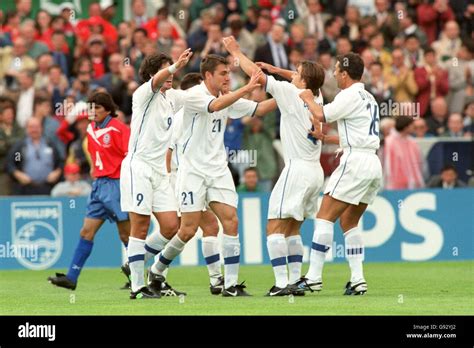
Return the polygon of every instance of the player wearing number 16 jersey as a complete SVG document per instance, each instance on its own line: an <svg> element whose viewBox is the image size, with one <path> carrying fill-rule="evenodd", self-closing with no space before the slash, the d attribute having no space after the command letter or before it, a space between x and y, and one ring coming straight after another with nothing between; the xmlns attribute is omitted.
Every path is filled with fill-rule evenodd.
<svg viewBox="0 0 474 348"><path fill-rule="evenodd" d="M364 68L363 61L359 55L351 53L337 57L334 75L341 90L332 102L322 107L314 103L312 94L308 89L299 95L308 105L316 122L337 122L339 137L338 141L344 152L339 165L332 174L325 190L323 200L317 216L310 258L310 267L306 276L298 284L306 290L317 290L322 288L322 271L326 254L333 242L334 226L335 221L339 218L341 227L344 233L346 248L346 254L351 270L351 279L346 285L345 295L357 295L364 294L367 290L367 285L363 273L362 262L364 258L364 250L361 231L359 227L359 221L368 205L372 203L378 191L381 187L382 177L381 163L375 151L379 148L380 140L378 131L379 117L378 106L373 96L365 90L364 86L360 81Z"/></svg>
<svg viewBox="0 0 474 348"><path fill-rule="evenodd" d="M47 278L51 283L58 286L74 290L77 284L77 280L84 264L92 251L94 237L106 219L117 224L120 238L127 247L130 230L130 225L127 213L122 211L120 207L120 187L119 180L122 161L127 154L130 131L128 127L116 118L115 106L110 95L103 92L97 92L90 97L89 102L94 108L94 114L88 117L94 121L88 125L87 132L88 148L93 164L93 175L96 179L92 186L92 191L88 200L86 217L80 233L80 241L76 248L73 259L67 274L57 273L55 277Z"/></svg>

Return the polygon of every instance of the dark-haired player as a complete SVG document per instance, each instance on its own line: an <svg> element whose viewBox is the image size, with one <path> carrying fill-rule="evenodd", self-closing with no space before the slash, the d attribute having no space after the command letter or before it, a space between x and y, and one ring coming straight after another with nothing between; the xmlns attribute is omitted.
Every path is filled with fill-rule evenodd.
<svg viewBox="0 0 474 348"><path fill-rule="evenodd" d="M122 160L127 156L130 133L129 128L116 118L116 108L110 95L104 92L96 92L87 100L93 107L94 113L88 117L93 121L88 125L87 132L88 148L93 164L93 175L96 179L93 183L87 206L87 211L83 226L80 232L80 238L67 274L58 273L52 277L48 277L48 281L57 286L74 290L76 287L78 278L83 267L92 250L94 237L106 219L112 222L116 222L121 240L126 246L129 238L130 226L128 214L122 211L120 205L120 187L119 180Z"/></svg>
<svg viewBox="0 0 474 348"><path fill-rule="evenodd" d="M221 268L220 251L218 237L219 228L217 219L214 213L209 209L205 209L202 214L199 226L202 231L201 245L202 251L207 267L210 280L210 294L217 295L221 294L224 288L224 279ZM176 115L172 127L173 132L169 146L167 157L167 166L170 173L170 179L173 190L176 190L176 179L181 155L182 145L180 141L183 131L183 118L184 108L181 108ZM183 78L180 85L181 90L184 91L202 83L202 77L200 73L188 73Z"/></svg>
<svg viewBox="0 0 474 348"><path fill-rule="evenodd" d="M177 110L182 103L183 96L176 93L172 94L172 84L173 74L179 69L185 66L193 53L188 49L181 54L178 60L174 65L170 57L164 54L151 54L144 59L140 68L140 77L144 82L134 93L132 99L132 109L131 132L128 155L123 161L120 178L121 206L123 210L129 212L131 227L128 249L128 259L130 271L131 289L130 299L149 298L158 298L162 295L179 295L185 293L179 293L167 284L162 284L168 289L160 289L155 292L151 291L145 284L144 277L144 269L146 261L158 253L178 231L179 223L177 212L177 203L166 166L166 156L172 132L172 123ZM156 217L161 229L147 237L152 213Z"/></svg>
<svg viewBox="0 0 474 348"><path fill-rule="evenodd" d="M183 127L184 131L180 162L177 178L176 192L181 213L181 223L179 231L170 241L159 255L158 259L153 265L150 272L151 287L158 290L165 279L163 273L171 262L180 254L189 240L194 237L201 220L203 208L210 207L223 225L224 287L222 296L248 296L243 284L237 284L240 259L240 243L238 233L237 205L238 199L232 177L228 167L223 140L227 117L238 118L248 115L265 114L276 106L272 99L259 104L241 98L259 86L257 82L259 75L252 76L247 85L233 92L222 94L222 92L228 90L230 69L226 58L215 55L208 55L201 62L200 69L204 82L184 92L186 96L184 106Z"/></svg>
<svg viewBox="0 0 474 348"><path fill-rule="evenodd" d="M308 131L311 127L311 115L306 104L297 96L306 89L310 89L316 96L311 100L322 105L322 96L319 90L324 81L324 70L320 64L309 61L303 61L298 67L297 71L292 71L280 69L267 64L259 64L271 73L276 73L291 81L278 81L272 76L263 75L260 79L260 83L264 84L266 91L272 95L281 111L280 131L283 148L285 166L270 196L267 229L267 246L276 281L275 285L268 291L267 296L303 295L304 291L297 291L295 284L300 280L303 255L303 246L300 233L300 228L305 219L314 217L317 210L317 202L324 180L324 175L320 162L321 142L309 135ZM240 63L241 68L249 76L260 68L244 55L235 39L231 36L223 39L226 48Z"/></svg>
<svg viewBox="0 0 474 348"><path fill-rule="evenodd" d="M325 122L329 123L337 121L339 136L334 142L339 143L344 152L339 165L332 174L325 190L323 200L317 216L310 258L310 267L306 276L297 284L304 290L317 290L322 288L322 272L326 254L332 245L335 221L339 218L341 227L344 234L346 254L351 270L351 279L346 285L345 295L360 295L366 293L367 287L363 272L364 247L359 222L368 205L372 203L382 183L382 171L381 164L376 152L380 145L379 132L379 107L372 94L365 90L364 85L360 81L365 67L360 56L354 53L337 56L334 74L340 91L332 102L321 107L312 101L314 97L311 91L307 90L300 94L301 99L307 103L314 118L314 127L318 128L318 122Z"/></svg>

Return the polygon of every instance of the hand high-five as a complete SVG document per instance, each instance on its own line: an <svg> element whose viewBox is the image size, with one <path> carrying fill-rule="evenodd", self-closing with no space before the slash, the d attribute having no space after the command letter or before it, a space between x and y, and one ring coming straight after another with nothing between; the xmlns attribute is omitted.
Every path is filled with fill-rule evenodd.
<svg viewBox="0 0 474 348"><path fill-rule="evenodd" d="M272 74L277 72L277 68L274 66L268 63L262 62L256 62L255 64L260 68L265 70Z"/></svg>
<svg viewBox="0 0 474 348"><path fill-rule="evenodd" d="M239 52L240 51L240 47L238 43L233 36L230 36L223 38L222 42L227 51L232 55Z"/></svg>
<svg viewBox="0 0 474 348"><path fill-rule="evenodd" d="M259 87L261 87L261 84L259 83L258 82L261 77L263 74L264 73L260 70L258 70L253 73L247 85L248 89L248 92L250 92Z"/></svg>
<svg viewBox="0 0 474 348"><path fill-rule="evenodd" d="M176 63L176 67L179 69L186 65L189 61L193 53L191 50L191 48L188 48L180 55L177 62Z"/></svg>

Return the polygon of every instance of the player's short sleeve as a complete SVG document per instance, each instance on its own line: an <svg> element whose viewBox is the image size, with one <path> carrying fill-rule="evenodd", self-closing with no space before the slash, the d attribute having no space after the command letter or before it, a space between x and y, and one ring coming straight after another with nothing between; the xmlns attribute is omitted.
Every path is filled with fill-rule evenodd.
<svg viewBox="0 0 474 348"><path fill-rule="evenodd" d="M280 81L276 80L273 76L267 75L266 78L265 87L265 91L269 93L273 96L277 98L281 98L288 95L289 90L293 85L290 83L286 81Z"/></svg>
<svg viewBox="0 0 474 348"><path fill-rule="evenodd" d="M340 119L346 118L352 112L353 108L351 106L350 95L342 91L338 94L337 94L333 101L323 106L323 112L326 123L331 123Z"/></svg>
<svg viewBox="0 0 474 348"><path fill-rule="evenodd" d="M133 95L133 101L138 104L140 104L144 103L153 96L154 93L152 89L152 79L150 79L150 80L144 83L136 89Z"/></svg>
<svg viewBox="0 0 474 348"><path fill-rule="evenodd" d="M233 119L242 118L240 117L247 116L254 116L255 113L259 103L245 99L239 99L234 103L230 106L228 108L228 116Z"/></svg>
<svg viewBox="0 0 474 348"><path fill-rule="evenodd" d="M167 97L171 99L173 104L174 112L175 113L179 111L184 105L186 100L186 91L173 89L171 89L167 91Z"/></svg>
<svg viewBox="0 0 474 348"><path fill-rule="evenodd" d="M198 88L194 88L187 90L185 103L187 112L194 113L209 113L209 104L217 97L210 95L206 94L202 89Z"/></svg>

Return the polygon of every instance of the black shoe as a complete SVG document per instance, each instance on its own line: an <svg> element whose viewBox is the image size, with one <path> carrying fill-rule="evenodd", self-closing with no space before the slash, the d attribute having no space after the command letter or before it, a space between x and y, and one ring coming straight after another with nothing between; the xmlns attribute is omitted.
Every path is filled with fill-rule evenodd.
<svg viewBox="0 0 474 348"><path fill-rule="evenodd" d="M229 287L229 288L223 290L222 292L222 296L227 297L249 296L252 296L244 290L246 287L247 286L243 285L244 283L243 281L241 284Z"/></svg>
<svg viewBox="0 0 474 348"><path fill-rule="evenodd" d="M289 290L293 296L305 296L305 290L301 288L298 287L295 282L295 284L290 284L287 286Z"/></svg>
<svg viewBox="0 0 474 348"><path fill-rule="evenodd" d="M224 277L222 276L220 276L216 285L213 286L211 283L210 287L210 291L212 295L219 295L223 292L224 286Z"/></svg>
<svg viewBox="0 0 474 348"><path fill-rule="evenodd" d="M367 283L364 281L366 280L362 280L354 284L352 284L349 280L346 285L344 295L364 295L367 291Z"/></svg>
<svg viewBox="0 0 474 348"><path fill-rule="evenodd" d="M75 290L76 288L76 283L67 278L65 274L61 273L56 273L56 277L48 277L48 281L53 284L59 287L68 288L66 289Z"/></svg>
<svg viewBox="0 0 474 348"><path fill-rule="evenodd" d="M172 296L186 296L186 293L173 289L167 282L163 282L162 285L161 292L161 296L167 297Z"/></svg>
<svg viewBox="0 0 474 348"><path fill-rule="evenodd" d="M271 297L276 296L287 296L293 294L288 286L284 288L280 288L274 285L268 292L265 296Z"/></svg>
<svg viewBox="0 0 474 348"><path fill-rule="evenodd" d="M122 265L121 268L121 272L127 277L127 281L124 285L124 286L119 289L123 290L130 290L131 288L131 279L130 277L131 273L129 265L129 263L128 261Z"/></svg>
<svg viewBox="0 0 474 348"><path fill-rule="evenodd" d="M148 288L146 287L142 287L142 288L135 292L132 291L130 294L130 299L157 299L161 298L161 294L160 293L156 293L152 291Z"/></svg>
<svg viewBox="0 0 474 348"><path fill-rule="evenodd" d="M162 275L157 274L152 272L150 268L148 275L148 288L155 293L160 294L162 289L165 282L165 277Z"/></svg>
<svg viewBox="0 0 474 348"><path fill-rule="evenodd" d="M309 279L308 279L303 276L295 283L293 285L295 288L295 292L302 291L308 291L308 290L312 292L317 291L321 291L322 289L322 282L310 282Z"/></svg>

